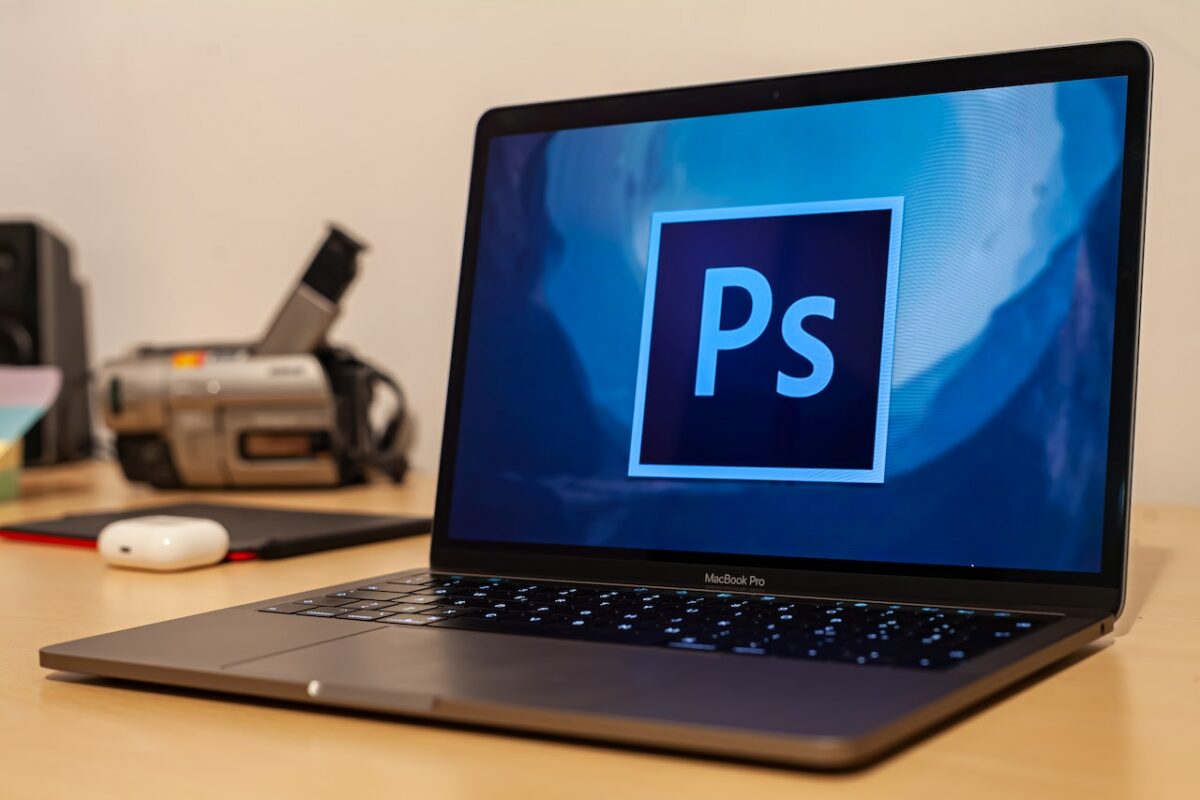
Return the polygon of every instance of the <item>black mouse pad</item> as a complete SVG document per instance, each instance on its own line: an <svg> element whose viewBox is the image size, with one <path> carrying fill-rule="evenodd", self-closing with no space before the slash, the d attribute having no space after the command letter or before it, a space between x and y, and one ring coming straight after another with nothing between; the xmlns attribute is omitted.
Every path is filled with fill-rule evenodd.
<svg viewBox="0 0 1200 800"><path fill-rule="evenodd" d="M432 521L427 517L316 512L213 503L185 503L98 514L70 515L56 519L6 525L0 531L0 536L10 539L93 546L102 528L115 521L155 515L196 517L214 520L224 526L230 535L230 560L256 558L273 559L347 546L427 533Z"/></svg>

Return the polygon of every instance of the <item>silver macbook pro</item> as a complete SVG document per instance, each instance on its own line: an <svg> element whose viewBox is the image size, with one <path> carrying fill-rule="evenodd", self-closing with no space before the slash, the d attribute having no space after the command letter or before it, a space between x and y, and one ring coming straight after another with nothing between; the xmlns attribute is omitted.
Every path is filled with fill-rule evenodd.
<svg viewBox="0 0 1200 800"><path fill-rule="evenodd" d="M484 114L477 129L429 569L399 573L387 562L363 580L43 648L45 668L435 720L794 765L848 768L874 759L1110 631L1123 606L1151 67L1143 45L1122 41L502 108Z"/></svg>

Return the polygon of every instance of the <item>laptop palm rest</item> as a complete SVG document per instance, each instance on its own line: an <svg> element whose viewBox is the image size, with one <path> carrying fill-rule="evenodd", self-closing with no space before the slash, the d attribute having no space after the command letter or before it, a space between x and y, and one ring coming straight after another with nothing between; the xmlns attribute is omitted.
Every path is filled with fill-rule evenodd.
<svg viewBox="0 0 1200 800"><path fill-rule="evenodd" d="M626 735L631 720L640 720L657 729L664 725L711 727L790 736L853 738L898 719L959 687L948 675L716 654L681 653L670 650L480 633L378 626L370 632L257 658L227 667L226 672L253 679L304 685L311 701L336 706L534 728L532 721L545 717L548 728L563 733L563 716L589 715L579 733L602 735L603 716L617 721Z"/></svg>

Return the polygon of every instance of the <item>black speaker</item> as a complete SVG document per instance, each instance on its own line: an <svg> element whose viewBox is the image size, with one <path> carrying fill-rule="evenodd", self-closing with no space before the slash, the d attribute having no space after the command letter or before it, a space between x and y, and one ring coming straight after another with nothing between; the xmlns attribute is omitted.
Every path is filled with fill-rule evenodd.
<svg viewBox="0 0 1200 800"><path fill-rule="evenodd" d="M89 397L87 330L84 291L71 274L68 244L45 227L31 221L0 221L0 365L56 365L63 373L62 391L54 407L25 437L25 463L31 465L56 463L90 456L93 447Z"/></svg>

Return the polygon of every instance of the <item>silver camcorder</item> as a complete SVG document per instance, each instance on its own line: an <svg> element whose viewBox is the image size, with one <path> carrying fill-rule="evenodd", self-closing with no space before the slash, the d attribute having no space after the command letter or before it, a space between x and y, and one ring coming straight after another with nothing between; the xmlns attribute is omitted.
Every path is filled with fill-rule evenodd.
<svg viewBox="0 0 1200 800"><path fill-rule="evenodd" d="M357 257L364 247L339 229L333 228L259 343L244 345L199 345L138 348L132 355L106 364L101 384L104 421L115 434L116 455L127 478L160 487L218 487L331 486L362 482L374 468L399 481L406 471L410 431L403 393L394 379L347 351L326 345L326 334L338 316L340 300L357 273ZM372 410L382 395L391 394L392 409L383 425L372 426Z"/></svg>

